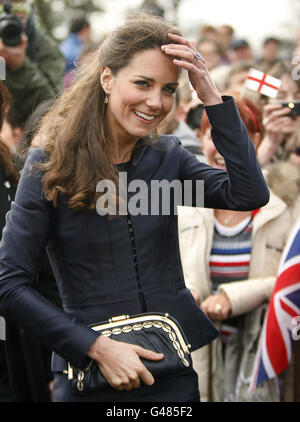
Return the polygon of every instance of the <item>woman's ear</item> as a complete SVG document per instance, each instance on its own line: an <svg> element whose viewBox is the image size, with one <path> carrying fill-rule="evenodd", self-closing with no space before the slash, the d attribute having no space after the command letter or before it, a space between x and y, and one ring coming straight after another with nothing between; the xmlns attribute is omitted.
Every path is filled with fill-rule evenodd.
<svg viewBox="0 0 300 422"><path fill-rule="evenodd" d="M100 82L103 89L106 93L107 94L109 94L111 90L112 84L112 74L110 68L106 66L102 66L100 70Z"/></svg>

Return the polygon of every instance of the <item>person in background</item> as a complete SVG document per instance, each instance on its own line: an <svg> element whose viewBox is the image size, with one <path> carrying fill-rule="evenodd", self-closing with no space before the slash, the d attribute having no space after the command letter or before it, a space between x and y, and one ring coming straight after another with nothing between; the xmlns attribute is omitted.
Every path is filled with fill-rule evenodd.
<svg viewBox="0 0 300 422"><path fill-rule="evenodd" d="M74 67L66 73L65 72L64 81L64 88L66 89L70 88L78 70L83 66L88 63L91 59L93 54L97 51L98 45L97 46L89 43L85 45L79 56L77 60L76 67ZM99 45L102 41L101 39Z"/></svg>
<svg viewBox="0 0 300 422"><path fill-rule="evenodd" d="M50 109L54 103L56 99L50 99L39 104L34 111L26 121L23 128L22 132L16 151L16 159L18 170L21 171L25 163L27 155L32 145L35 136L39 129L40 124L42 119Z"/></svg>
<svg viewBox="0 0 300 422"><path fill-rule="evenodd" d="M254 58L252 50L250 45L247 40L241 39L236 39L234 40L233 40L229 47L228 54L229 62L231 63L235 63L239 61L249 60L253 60Z"/></svg>
<svg viewBox="0 0 300 422"><path fill-rule="evenodd" d="M201 27L199 31L199 35L198 38L201 39L209 39L214 41L215 42L219 43L220 36L219 32L217 28L211 25L205 25Z"/></svg>
<svg viewBox="0 0 300 422"><path fill-rule="evenodd" d="M91 28L89 23L86 18L75 18L71 23L69 36L61 43L59 47L66 60L65 74L66 73L75 68L77 62L85 46L90 42L91 36Z"/></svg>
<svg viewBox="0 0 300 422"><path fill-rule="evenodd" d="M22 136L23 129L22 124L11 119L8 116L4 119L0 134L0 137L5 144L6 144L13 154L15 154Z"/></svg>
<svg viewBox="0 0 300 422"><path fill-rule="evenodd" d="M266 167L268 163L272 162L288 160L296 166L300 166L299 150L300 144L300 115L295 116L291 116L291 109L281 104L296 101L300 101L300 79L293 78L294 67L288 63L280 62L273 67L269 73L273 76L281 80L281 86L275 99L269 99L263 110L264 139L258 149L258 159L262 167Z"/></svg>
<svg viewBox="0 0 300 422"><path fill-rule="evenodd" d="M137 15L142 14L148 14L161 17L163 18L165 13L165 12L164 8L160 7L157 0L143 0L142 4L137 9ZM131 11L130 9L129 16L132 17L136 14Z"/></svg>
<svg viewBox="0 0 300 422"><path fill-rule="evenodd" d="M53 376L50 368L52 351L42 346L35 337L32 337L30 332L21 329L15 324L0 317L0 392L0 401L21 402L37 402L50 401ZM14 199L19 177L19 173L22 169L25 160L24 156L27 152L34 134L38 127L38 122L53 102L41 103L27 120L24 130L20 127L13 128L17 121L12 122L13 116L10 112L10 108L12 101L11 96L3 82L0 80L0 120L1 136L5 136L5 142L0 141L0 222L1 238L7 212L10 210L11 203ZM60 305L57 287L46 253L42 260L38 277L39 283L37 288L40 293L58 306ZM13 149L7 145L8 138L18 140ZM1 333L1 328L5 331Z"/></svg>
<svg viewBox="0 0 300 422"><path fill-rule="evenodd" d="M264 40L262 48L262 55L257 61L257 63L259 67L259 69L265 73L269 73L270 69L276 64L280 62L281 42L278 38L273 37L269 37Z"/></svg>
<svg viewBox="0 0 300 422"><path fill-rule="evenodd" d="M281 80L281 86L275 99L268 99L267 103L263 106L263 115L264 135L263 140L258 149L257 153L258 159L264 171L267 182L271 190L288 203L296 220L300 212L300 115L291 116L291 109L285 105L290 102L300 102L300 78L294 77L296 69L293 65L285 62L279 62L268 72L273 76ZM296 189L292 187L296 185Z"/></svg>
<svg viewBox="0 0 300 422"><path fill-rule="evenodd" d="M6 144L0 139L0 156L1 160L0 165L1 177L1 181L0 185L1 189L1 198L0 205L1 209L0 220L0 239L2 236L2 230L5 224L5 217L7 212L10 208L10 204L14 197L14 192L17 187L19 177L13 161L13 156L10 150ZM12 101L11 96L4 83L0 80L0 128L2 127L5 117L8 111Z"/></svg>
<svg viewBox="0 0 300 422"><path fill-rule="evenodd" d="M204 106L200 103L191 107L190 108L187 113L185 121L187 125L191 128L198 139L198 142L200 142L200 153L201 154L197 153L200 160L205 162L205 158L202 152L201 133L200 129L201 127L201 121L204 110Z"/></svg>
<svg viewBox="0 0 300 422"><path fill-rule="evenodd" d="M8 339L6 346L6 352L10 375L10 382L12 386L12 393L13 401L43 402L52 400L53 382L53 374L51 370L51 359L52 351L39 342L37 338L31 334L30 330L24 330L9 322L7 327ZM26 121L14 157L15 166L19 172L22 172L26 159L28 153L35 135L39 128L42 119L50 109L54 102L54 98L40 103ZM37 277L36 288L39 293L57 306L61 307L61 301L59 296L55 279L47 254L45 252L40 263L40 269ZM17 366L19 371L14 371ZM22 370L23 376L19 376Z"/></svg>
<svg viewBox="0 0 300 422"><path fill-rule="evenodd" d="M37 105L43 101L57 96L63 87L63 79L65 64L65 60L58 47L52 39L44 33L40 27L35 23L34 5L28 0L11 1L12 13L21 19L24 30L21 35L19 44L13 47L6 45L2 37L0 40L0 55L6 60L6 78L5 83L12 96L12 105L10 111L17 115L19 120L23 122L27 119ZM0 9L3 11L4 0L0 0Z"/></svg>
<svg viewBox="0 0 300 422"><path fill-rule="evenodd" d="M158 128L158 133L162 134L173 135L179 137L184 148L185 148L194 154L200 159L202 155L201 150L201 142L195 133L193 129L186 121L187 115L184 108L181 104L180 97L180 92L181 91L177 90L176 95L176 99L173 107L171 111L163 123L161 127Z"/></svg>
<svg viewBox="0 0 300 422"><path fill-rule="evenodd" d="M0 241L2 237L2 231L5 224L6 215L10 208L12 202L14 198L19 178L19 176L14 164L11 151L5 143L0 138ZM13 396L10 383L9 374L7 366L4 336L5 332L5 322L0 315L1 320L0 322L0 402L7 402L13 401ZM11 104L11 96L7 89L2 81L0 81L0 128L1 128L6 114ZM1 332L2 327L3 333Z"/></svg>
<svg viewBox="0 0 300 422"><path fill-rule="evenodd" d="M214 69L211 73L213 79L215 84L221 91L242 92L244 88L244 84L247 78L250 67L255 67L256 65L254 61L243 60L241 61L235 62L229 65L224 65Z"/></svg>
<svg viewBox="0 0 300 422"><path fill-rule="evenodd" d="M209 346L198 350L192 353L193 362L198 375L200 392L204 401L280 401L277 391L277 380L271 380L261 385L253 395L247 393L266 303L270 297L276 278L277 269L283 248L286 241L291 223L290 211L285 203L272 192L268 204L254 211L239 212L228 210L179 207L178 216L179 234L181 257L186 285L193 293L201 308L217 325L221 331L221 336ZM260 111L248 100L235 97L239 113L247 128L250 137L257 149L262 139L263 131ZM202 130L203 150L207 163L217 169L226 170L226 161L216 149L211 138L211 129L205 112L202 117Z"/></svg>
<svg viewBox="0 0 300 422"><path fill-rule="evenodd" d="M250 68L255 68L255 62L251 61L243 60L232 64L228 69L228 73L225 79L224 89L227 91L234 92L242 93L246 79L247 79Z"/></svg>
<svg viewBox="0 0 300 422"><path fill-rule="evenodd" d="M201 27L199 32L197 46L201 40L202 43L202 40L206 42L211 41L216 49L220 58L218 65L225 65L229 63L227 55L228 46L227 45L226 40L228 41L229 34L223 38L222 30L218 30L220 28L209 25L204 25L206 26ZM205 44L205 49L207 49L210 54L213 47Z"/></svg>
<svg viewBox="0 0 300 422"><path fill-rule="evenodd" d="M204 58L207 64L207 66L210 71L215 68L222 64L222 52L218 43L212 39L206 38L204 38L199 40L197 44L197 48L200 53Z"/></svg>
<svg viewBox="0 0 300 422"><path fill-rule="evenodd" d="M228 49L234 38L235 32L234 28L230 25L225 24L218 27L218 29L219 35L220 33L219 41L222 45L225 52L227 54Z"/></svg>

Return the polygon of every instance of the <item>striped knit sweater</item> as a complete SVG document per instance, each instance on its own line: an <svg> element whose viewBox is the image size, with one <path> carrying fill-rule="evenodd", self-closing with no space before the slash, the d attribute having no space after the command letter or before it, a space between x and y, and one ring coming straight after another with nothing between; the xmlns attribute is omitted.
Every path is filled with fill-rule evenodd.
<svg viewBox="0 0 300 422"><path fill-rule="evenodd" d="M233 227L228 227L222 226L215 218L215 227L209 265L211 278L213 287L213 292L216 293L219 285L248 278L252 247L252 240L253 218L258 211L253 212L251 216L243 220L237 225ZM222 323L221 330L221 335L222 341L226 344L228 336L236 332L242 321L242 316L229 318Z"/></svg>
<svg viewBox="0 0 300 422"><path fill-rule="evenodd" d="M209 265L210 265L210 274L213 286L213 291L217 290L220 284L226 283L239 280L243 280L248 278L252 244L252 217L250 217L238 224L237 226L228 228L220 225L220 224L215 218L215 227Z"/></svg>

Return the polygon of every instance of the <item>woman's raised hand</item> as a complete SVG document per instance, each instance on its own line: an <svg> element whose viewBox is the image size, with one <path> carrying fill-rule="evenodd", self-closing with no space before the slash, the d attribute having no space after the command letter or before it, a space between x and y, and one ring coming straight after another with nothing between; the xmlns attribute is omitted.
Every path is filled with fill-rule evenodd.
<svg viewBox="0 0 300 422"><path fill-rule="evenodd" d="M147 385L151 385L154 383L154 379L152 375L144 365L140 358L156 361L162 360L165 356L161 353L156 353L152 351L136 345L116 341L100 335L91 347L88 353L89 357L97 361L99 367L103 375L112 387L120 391L125 390L129 391L136 388L139 388L142 380Z"/></svg>
<svg viewBox="0 0 300 422"><path fill-rule="evenodd" d="M195 50L195 42L186 40L182 37L174 34L169 33L168 35L170 39L174 41L174 44L168 44L161 47L165 54L169 56L174 57L173 62L178 66L188 71L190 81L198 96L204 105L213 105L223 102L220 94L210 77L207 67L203 58L200 53Z"/></svg>

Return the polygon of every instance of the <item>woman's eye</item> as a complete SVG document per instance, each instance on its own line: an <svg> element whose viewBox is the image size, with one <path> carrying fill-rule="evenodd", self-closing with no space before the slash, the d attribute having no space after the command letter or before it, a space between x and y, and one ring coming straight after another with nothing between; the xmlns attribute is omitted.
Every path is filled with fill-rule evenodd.
<svg viewBox="0 0 300 422"><path fill-rule="evenodd" d="M147 87L149 86L147 81L141 80L137 80L139 81L135 81L135 84L139 85L137 86Z"/></svg>
<svg viewBox="0 0 300 422"><path fill-rule="evenodd" d="M174 87L165 87L164 90L167 94L171 95L175 93L176 92L176 88Z"/></svg>

